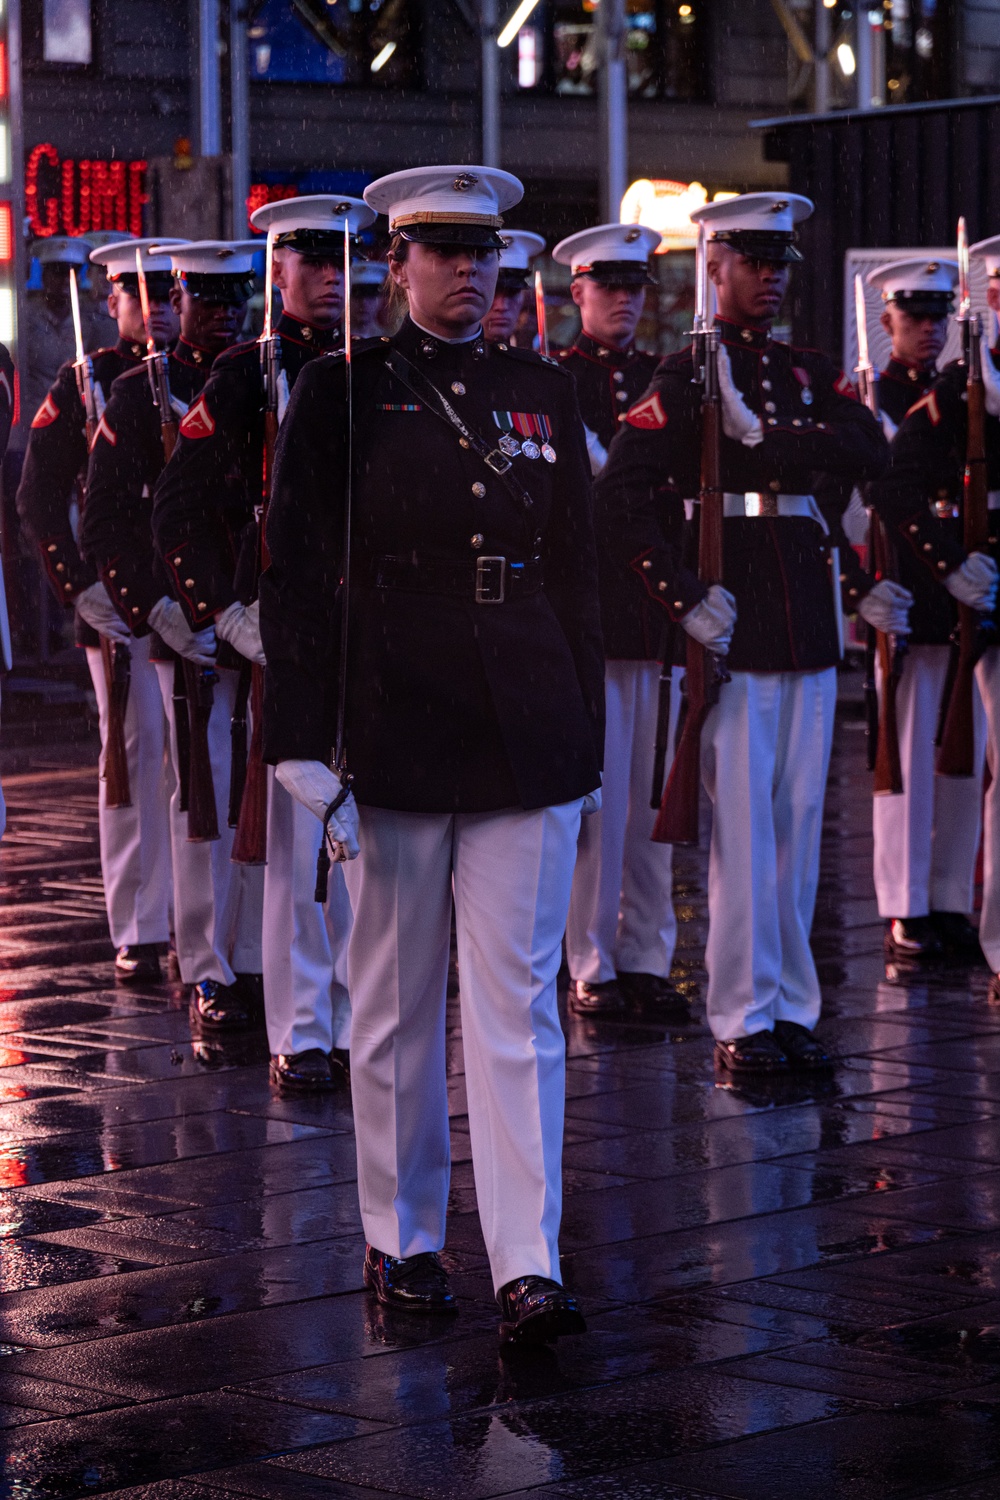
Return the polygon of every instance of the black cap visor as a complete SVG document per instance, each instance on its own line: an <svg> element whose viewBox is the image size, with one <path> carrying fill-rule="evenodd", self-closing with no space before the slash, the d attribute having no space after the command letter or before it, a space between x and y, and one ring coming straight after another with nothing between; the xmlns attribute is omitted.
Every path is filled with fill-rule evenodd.
<svg viewBox="0 0 1000 1500"><path fill-rule="evenodd" d="M147 290L151 301L164 302L168 301L173 282L172 272L164 271L152 271L146 273ZM124 291L134 298L139 298L139 281L137 272L124 272L109 278L114 286Z"/></svg>
<svg viewBox="0 0 1000 1500"><path fill-rule="evenodd" d="M953 311L954 299L953 293L919 290L912 292L899 291L892 294L886 299L888 305L895 305L913 317L920 319L929 318L942 321Z"/></svg>
<svg viewBox="0 0 1000 1500"><path fill-rule="evenodd" d="M229 305L241 305L247 302L253 292L255 281L254 273L211 273L183 272L178 274L177 279L183 290L194 299Z"/></svg>
<svg viewBox="0 0 1000 1500"><path fill-rule="evenodd" d="M325 260L337 257L342 261L344 248L344 239L343 230L320 230L312 228L301 228L283 232L275 237L275 248L291 249L307 257Z"/></svg>
<svg viewBox="0 0 1000 1500"><path fill-rule="evenodd" d="M489 225L430 222L401 226L397 231L404 240L441 247L501 249L506 248L506 243L499 229Z"/></svg>
<svg viewBox="0 0 1000 1500"><path fill-rule="evenodd" d="M573 273L574 279L579 276L587 276L609 289L622 288L633 289L656 285L645 262L633 261L595 261L591 265L578 267Z"/></svg>
<svg viewBox="0 0 1000 1500"><path fill-rule="evenodd" d="M748 259L773 264L792 264L802 262L804 258L795 245L795 232L785 232L750 230L731 230L718 232L712 236L712 242L725 245Z"/></svg>
<svg viewBox="0 0 1000 1500"><path fill-rule="evenodd" d="M498 293L511 295L526 289L528 285L529 273L528 269L508 268L501 266L499 270L496 289Z"/></svg>

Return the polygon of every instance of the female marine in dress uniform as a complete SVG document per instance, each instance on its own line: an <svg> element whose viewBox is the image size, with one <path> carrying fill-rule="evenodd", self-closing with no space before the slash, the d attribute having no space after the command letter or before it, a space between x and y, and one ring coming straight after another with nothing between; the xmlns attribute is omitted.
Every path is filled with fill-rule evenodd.
<svg viewBox="0 0 1000 1500"><path fill-rule="evenodd" d="M445 1013L452 905L455 909L471 1141L479 1207L506 1339L538 1343L584 1328L576 1303L560 1286L558 1241L565 1056L555 991L581 812L596 800L603 740L603 668L586 450L572 379L536 354L485 341L481 325L494 296L502 212L522 197L518 179L492 168L437 167L391 174L366 188L365 199L391 221L390 272L410 311L396 336L354 345L352 357L316 359L299 375L279 437L267 536L271 565L261 582L261 627L266 658L265 753L286 789L323 817L341 790L329 756L338 734L339 583L344 565L349 379L353 382L352 525L344 745L356 797L333 813L329 828L340 856L363 852L349 876L356 920L349 955L352 1077L367 1284L383 1304L446 1312L455 1306L441 1263L450 1166L445 1060Z"/></svg>

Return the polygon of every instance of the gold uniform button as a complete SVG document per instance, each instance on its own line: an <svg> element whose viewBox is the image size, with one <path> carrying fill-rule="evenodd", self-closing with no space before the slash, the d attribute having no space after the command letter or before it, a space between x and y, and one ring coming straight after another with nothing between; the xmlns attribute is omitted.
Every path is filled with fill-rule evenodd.
<svg viewBox="0 0 1000 1500"><path fill-rule="evenodd" d="M180 556L176 556L173 561L174 561L174 565L179 566L182 560Z"/></svg>
<svg viewBox="0 0 1000 1500"><path fill-rule="evenodd" d="M133 615L139 615L140 611L138 606L133 606L131 611Z"/></svg>
<svg viewBox="0 0 1000 1500"><path fill-rule="evenodd" d="M72 584L69 582L67 582L63 585L64 591L72 593Z"/></svg>
<svg viewBox="0 0 1000 1500"><path fill-rule="evenodd" d="M203 611L207 609L207 603L204 601L199 601L197 606L200 611Z"/></svg>
<svg viewBox="0 0 1000 1500"><path fill-rule="evenodd" d="M51 554L57 551L57 544L48 544L47 551Z"/></svg>
<svg viewBox="0 0 1000 1500"><path fill-rule="evenodd" d="M628 394L624 391L620 390L614 393L616 398L619 402L624 402L628 400Z"/></svg>
<svg viewBox="0 0 1000 1500"><path fill-rule="evenodd" d="M127 596L128 592L128 588L123 586L120 590L120 593L123 598Z"/></svg>
<svg viewBox="0 0 1000 1500"><path fill-rule="evenodd" d="M942 571L944 571L946 567L946 563L942 560L937 563L937 568Z"/></svg>
<svg viewBox="0 0 1000 1500"><path fill-rule="evenodd" d="M769 417L767 420L769 425L777 425L777 419L774 417Z"/></svg>
<svg viewBox="0 0 1000 1500"><path fill-rule="evenodd" d="M923 550L926 552L932 552L932 544L929 542L925 542L923 545Z"/></svg>
<svg viewBox="0 0 1000 1500"><path fill-rule="evenodd" d="M660 581L658 585L658 590L661 592L665 592L667 587L666 581Z"/></svg>
<svg viewBox="0 0 1000 1500"><path fill-rule="evenodd" d="M484 543L484 534L477 532L471 538L471 545L473 549L480 549Z"/></svg>
<svg viewBox="0 0 1000 1500"><path fill-rule="evenodd" d="M481 498L485 496L486 492L486 488L484 484L476 480L472 485L471 489L474 496Z"/></svg>
<svg viewBox="0 0 1000 1500"><path fill-rule="evenodd" d="M301 331L303 338L308 341L312 339L312 330L308 325L303 325Z"/></svg>
<svg viewBox="0 0 1000 1500"><path fill-rule="evenodd" d="M764 403L764 408L766 412L773 413L776 411L776 406L774 402L770 400Z"/></svg>
<svg viewBox="0 0 1000 1500"><path fill-rule="evenodd" d="M460 396L466 394L466 386L460 381L454 381L451 385L451 390L455 395Z"/></svg>
<svg viewBox="0 0 1000 1500"><path fill-rule="evenodd" d="M749 343L752 339L752 332L748 329L745 328L741 330L741 337L743 341Z"/></svg>
<svg viewBox="0 0 1000 1500"><path fill-rule="evenodd" d="M772 382L768 379L764 378L761 382L761 388L769 392L772 388Z"/></svg>
<svg viewBox="0 0 1000 1500"><path fill-rule="evenodd" d="M117 575L117 569L110 569L108 573L109 578L114 579Z"/></svg>
<svg viewBox="0 0 1000 1500"><path fill-rule="evenodd" d="M918 533L919 529L918 524L911 524L909 528L910 535L914 535Z"/></svg>
<svg viewBox="0 0 1000 1500"><path fill-rule="evenodd" d="M673 604L674 609L680 611L683 607L683 601L677 600Z"/></svg>
<svg viewBox="0 0 1000 1500"><path fill-rule="evenodd" d="M803 425L802 420L797 418L793 420L793 426L799 428Z"/></svg>
<svg viewBox="0 0 1000 1500"><path fill-rule="evenodd" d="M765 355L761 355L761 363L765 366L769 366L769 356Z"/></svg>
<svg viewBox="0 0 1000 1500"><path fill-rule="evenodd" d="M652 565L651 560L647 559L642 562L642 568L645 570L651 570Z"/></svg>
<svg viewBox="0 0 1000 1500"><path fill-rule="evenodd" d="M56 563L56 571L61 573L65 571L65 564L61 563Z"/></svg>
<svg viewBox="0 0 1000 1500"><path fill-rule="evenodd" d="M615 382L620 384L624 379L624 373L619 370L613 371L613 379Z"/></svg>
<svg viewBox="0 0 1000 1500"><path fill-rule="evenodd" d="M462 448L467 449L470 447L468 440L463 437L459 437L459 443Z"/></svg>
<svg viewBox="0 0 1000 1500"><path fill-rule="evenodd" d="M191 577L185 580L185 587L189 588L194 587L194 581Z"/></svg>

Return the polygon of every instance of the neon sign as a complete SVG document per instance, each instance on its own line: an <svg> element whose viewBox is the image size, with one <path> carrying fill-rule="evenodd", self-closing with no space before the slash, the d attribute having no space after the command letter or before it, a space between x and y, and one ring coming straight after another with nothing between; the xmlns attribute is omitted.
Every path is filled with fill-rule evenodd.
<svg viewBox="0 0 1000 1500"><path fill-rule="evenodd" d="M32 149L26 164L25 207L31 231L35 237L44 238L57 234L80 235L92 230L114 230L126 237L142 236L142 208L149 200L145 188L146 160L129 161L62 158L52 143L43 143Z"/></svg>

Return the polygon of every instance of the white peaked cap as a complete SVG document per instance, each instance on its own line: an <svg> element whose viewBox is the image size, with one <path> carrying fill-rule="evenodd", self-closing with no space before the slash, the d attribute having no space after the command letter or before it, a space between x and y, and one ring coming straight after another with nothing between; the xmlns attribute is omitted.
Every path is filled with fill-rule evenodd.
<svg viewBox="0 0 1000 1500"><path fill-rule="evenodd" d="M898 296L919 298L926 293L935 296L951 296L959 280L958 262L951 260L940 260L929 257L911 257L886 263L873 269L866 277L866 284L880 290L884 301L889 301Z"/></svg>
<svg viewBox="0 0 1000 1500"><path fill-rule="evenodd" d="M995 236L980 241L970 246L969 251L970 256L985 259L987 268L987 274L990 278L1000 276L1000 236Z"/></svg>
<svg viewBox="0 0 1000 1500"><path fill-rule="evenodd" d="M716 202L708 203L692 211L690 215L692 223L705 223L709 238L717 238L729 232L742 231L791 234L797 223L808 218L814 212L814 203L808 198L798 194L771 192L753 192Z"/></svg>
<svg viewBox="0 0 1000 1500"><path fill-rule="evenodd" d="M388 216L390 232L414 230L421 231L435 225L499 230L502 226L502 214L521 200L524 187L517 177L498 168L482 166L447 165L412 168L383 176L364 189L364 198L371 208Z"/></svg>
<svg viewBox="0 0 1000 1500"><path fill-rule="evenodd" d="M114 243L119 243L122 239L122 230L91 230L80 236L89 246L95 249Z"/></svg>
<svg viewBox="0 0 1000 1500"><path fill-rule="evenodd" d="M273 228L277 237L298 230L312 230L335 234L343 232L345 218L348 222L350 234L358 234L375 222L376 214L363 200L351 196L322 194L303 196L268 203L255 210L250 217L250 223L254 228L264 232Z"/></svg>
<svg viewBox="0 0 1000 1500"><path fill-rule="evenodd" d="M180 274L204 274L249 275L253 273L253 256L261 253L264 247L260 240L236 241L204 240L206 241L172 242L156 241L152 253L162 246L166 249L173 271Z"/></svg>
<svg viewBox="0 0 1000 1500"><path fill-rule="evenodd" d="M36 240L31 245L31 254L42 264L57 263L82 266L87 263L91 247L82 237L54 236Z"/></svg>
<svg viewBox="0 0 1000 1500"><path fill-rule="evenodd" d="M388 262L383 261L359 260L354 262L351 268L351 276L352 286L356 288L373 288L380 289L384 284L389 272Z"/></svg>
<svg viewBox="0 0 1000 1500"><path fill-rule="evenodd" d="M642 225L612 223L598 226L578 232L561 240L552 251L553 259L559 263L570 265L573 274L582 274L596 263L633 262L646 266L650 255L657 249L662 239L659 232Z"/></svg>
<svg viewBox="0 0 1000 1500"><path fill-rule="evenodd" d="M147 273L161 271L170 272L172 268L168 247L184 245L185 241L178 239L138 239L117 240L94 249L90 252L89 259L92 263L104 266L107 277L112 278L122 274L136 274L136 250L141 251L143 268ZM155 248L159 254L150 253Z"/></svg>
<svg viewBox="0 0 1000 1500"><path fill-rule="evenodd" d="M528 271L531 259L538 255L545 247L545 239L536 233L518 230L504 230L502 236L505 242L505 247L500 254L500 270Z"/></svg>

